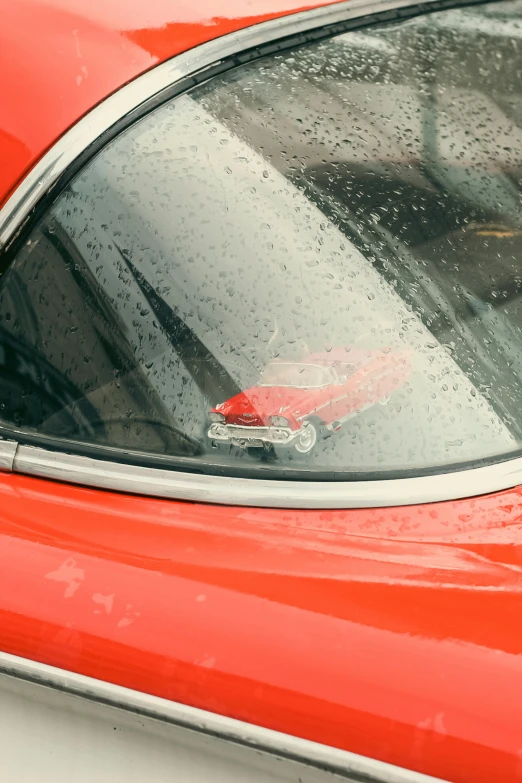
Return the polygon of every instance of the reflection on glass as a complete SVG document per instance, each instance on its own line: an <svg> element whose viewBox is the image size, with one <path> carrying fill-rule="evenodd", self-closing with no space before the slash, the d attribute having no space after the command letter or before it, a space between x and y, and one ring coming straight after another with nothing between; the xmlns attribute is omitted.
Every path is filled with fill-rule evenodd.
<svg viewBox="0 0 522 783"><path fill-rule="evenodd" d="M208 436L214 448L224 443L246 448L282 446L291 446L299 454L309 455L316 446L318 440L342 429L343 424L377 404L387 404L392 394L404 384L410 373L409 357L404 353L385 351L358 351L348 347L308 356L306 362L271 361L262 371L259 384L216 406L211 412Z"/></svg>
<svg viewBox="0 0 522 783"><path fill-rule="evenodd" d="M385 351L358 351L348 347L308 356L306 362L271 361L264 369L257 385L216 406L211 412L208 436L214 448L224 443L245 448L264 448L276 446L290 446L299 454L310 454L317 445L318 440L342 429L343 424L377 404L386 405L392 394L404 384L410 373L409 357L404 353Z"/></svg>
<svg viewBox="0 0 522 783"><path fill-rule="evenodd" d="M262 370L259 386L277 387L278 386L300 388L323 387L328 385L329 377L324 367L319 365L299 362L294 363L281 362L271 362Z"/></svg>
<svg viewBox="0 0 522 783"><path fill-rule="evenodd" d="M5 423L62 439L192 460L195 465L262 467L264 476L289 466L330 473L427 468L512 453L522 442L522 266L522 87L522 4L510 2L443 12L356 31L242 66L161 107L106 147L70 185L30 237L0 282L0 417Z"/></svg>

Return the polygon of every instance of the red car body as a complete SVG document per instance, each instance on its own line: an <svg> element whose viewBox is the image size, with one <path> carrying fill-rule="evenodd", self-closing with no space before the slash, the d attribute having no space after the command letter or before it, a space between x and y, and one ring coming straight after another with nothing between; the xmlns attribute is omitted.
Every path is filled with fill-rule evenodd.
<svg viewBox="0 0 522 783"><path fill-rule="evenodd" d="M337 432L344 423L379 402L385 404L393 393L404 383L410 373L410 359L406 352L374 351L342 348L306 356L298 362L275 360L267 365L258 384L238 394L211 410L210 414L215 420L208 430L208 437L217 442L226 442L245 447L272 444L295 447L304 453L311 451L317 438L300 440L305 426L323 427Z"/></svg>
<svg viewBox="0 0 522 783"><path fill-rule="evenodd" d="M0 471L0 651L155 695L460 783L522 780L522 580L522 489L515 488L484 497L416 506L338 511L257 509L138 497ZM0 202L4 202L48 148L99 101L155 64L208 40L261 21L319 4L293 0L165 2L161 1L114 3L104 0L0 0Z"/></svg>

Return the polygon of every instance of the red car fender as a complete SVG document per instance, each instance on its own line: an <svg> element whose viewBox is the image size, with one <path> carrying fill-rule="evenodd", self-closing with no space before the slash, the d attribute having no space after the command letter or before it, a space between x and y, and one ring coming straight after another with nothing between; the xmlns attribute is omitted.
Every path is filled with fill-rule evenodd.
<svg viewBox="0 0 522 783"><path fill-rule="evenodd" d="M352 511L291 511L230 508L126 496L0 473L0 650L349 750L460 783L518 780L522 715L522 629L517 619L522 611L522 592L520 587L522 490L517 489L482 498L414 507Z"/></svg>

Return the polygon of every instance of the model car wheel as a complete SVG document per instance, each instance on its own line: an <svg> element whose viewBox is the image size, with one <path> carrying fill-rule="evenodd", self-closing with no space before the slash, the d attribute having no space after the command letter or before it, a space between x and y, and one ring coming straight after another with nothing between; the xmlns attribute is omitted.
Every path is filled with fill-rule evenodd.
<svg viewBox="0 0 522 783"><path fill-rule="evenodd" d="M318 432L316 426L310 421L306 421L303 425L300 433L294 444L294 448L297 453L303 455L309 454L313 450L318 438Z"/></svg>

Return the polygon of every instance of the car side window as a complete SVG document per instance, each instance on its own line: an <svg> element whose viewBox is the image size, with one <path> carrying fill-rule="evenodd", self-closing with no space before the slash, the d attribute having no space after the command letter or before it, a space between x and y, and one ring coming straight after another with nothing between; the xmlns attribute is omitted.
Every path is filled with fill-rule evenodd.
<svg viewBox="0 0 522 783"><path fill-rule="evenodd" d="M520 2L430 13L408 21L380 24L273 55L229 71L160 106L108 144L67 186L45 216L33 225L15 259L0 279L0 425L78 447L117 450L118 460L143 455L222 474L236 468L274 477L287 468L325 474L418 470L514 454L522 446L522 287L519 261L522 248L522 118ZM490 30L492 8L505 14Z"/></svg>

